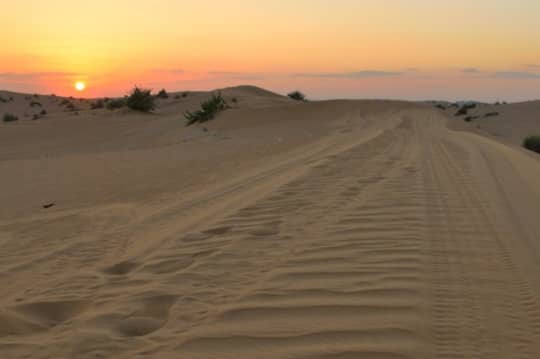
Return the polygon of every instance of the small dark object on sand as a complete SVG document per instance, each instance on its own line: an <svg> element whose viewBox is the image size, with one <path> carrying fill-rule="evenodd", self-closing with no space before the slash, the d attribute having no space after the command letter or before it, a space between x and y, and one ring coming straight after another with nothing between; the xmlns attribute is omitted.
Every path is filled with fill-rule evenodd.
<svg viewBox="0 0 540 359"><path fill-rule="evenodd" d="M54 204L56 203L51 203L43 205L44 210L45 209L48 209L56 205Z"/></svg>

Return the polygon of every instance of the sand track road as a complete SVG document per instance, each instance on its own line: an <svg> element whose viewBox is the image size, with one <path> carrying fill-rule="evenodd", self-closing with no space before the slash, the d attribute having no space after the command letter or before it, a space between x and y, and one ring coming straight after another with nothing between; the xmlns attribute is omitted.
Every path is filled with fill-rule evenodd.
<svg viewBox="0 0 540 359"><path fill-rule="evenodd" d="M76 214L69 212L29 219L23 223L1 223L0 276L4 293L0 308L0 356L44 358L260 358L374 358L379 359L436 358L540 358L540 180L540 162L531 155L476 135L447 129L444 116L422 106L393 111L357 129L354 110L333 134L251 170L249 174L188 198L173 199L139 214L116 204L85 211L88 221L80 224ZM59 234L45 243L35 234L43 229ZM61 234L77 232L76 238Z"/></svg>

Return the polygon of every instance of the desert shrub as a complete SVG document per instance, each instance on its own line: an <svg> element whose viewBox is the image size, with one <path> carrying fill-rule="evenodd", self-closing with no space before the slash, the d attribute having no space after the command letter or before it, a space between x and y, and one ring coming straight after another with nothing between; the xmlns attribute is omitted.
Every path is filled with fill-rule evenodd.
<svg viewBox="0 0 540 359"><path fill-rule="evenodd" d="M41 109L40 115L43 116L47 115L47 112L44 108L42 111Z"/></svg>
<svg viewBox="0 0 540 359"><path fill-rule="evenodd" d="M442 110L445 110L446 108L444 105L440 104L436 104L435 107Z"/></svg>
<svg viewBox="0 0 540 359"><path fill-rule="evenodd" d="M102 99L98 99L90 104L91 111L92 110L99 109L103 109L105 106L105 101Z"/></svg>
<svg viewBox="0 0 540 359"><path fill-rule="evenodd" d="M0 102L5 103L9 101L5 99L4 99L1 95L0 98Z"/></svg>
<svg viewBox="0 0 540 359"><path fill-rule="evenodd" d="M476 108L476 104L464 104L455 114L455 116L460 116L467 115L469 110L472 109Z"/></svg>
<svg viewBox="0 0 540 359"><path fill-rule="evenodd" d="M235 97L234 97L231 99L232 103L237 104L238 103L238 99Z"/></svg>
<svg viewBox="0 0 540 359"><path fill-rule="evenodd" d="M169 96L165 89L160 90L156 96L157 98L164 99L168 99L169 97Z"/></svg>
<svg viewBox="0 0 540 359"><path fill-rule="evenodd" d="M184 98L188 97L189 93L190 92L185 92L183 93L182 94L183 99Z"/></svg>
<svg viewBox="0 0 540 359"><path fill-rule="evenodd" d="M491 117L498 116L499 114L499 112L489 112L491 113L487 113L483 116L486 117Z"/></svg>
<svg viewBox="0 0 540 359"><path fill-rule="evenodd" d="M42 104L40 102L36 101L32 101L31 103L30 101L30 107L42 107Z"/></svg>
<svg viewBox="0 0 540 359"><path fill-rule="evenodd" d="M290 93L287 96L292 99L298 101L307 101L306 97L302 92L298 91L294 91Z"/></svg>
<svg viewBox="0 0 540 359"><path fill-rule="evenodd" d="M463 119L467 122L470 122L479 118L479 116L467 116Z"/></svg>
<svg viewBox="0 0 540 359"><path fill-rule="evenodd" d="M110 110L113 110L121 108L125 106L126 106L126 100L123 98L118 98L116 99L111 99L106 102L106 108Z"/></svg>
<svg viewBox="0 0 540 359"><path fill-rule="evenodd" d="M71 102L68 101L68 104L66 106L67 111L76 111L77 109L75 105Z"/></svg>
<svg viewBox="0 0 540 359"><path fill-rule="evenodd" d="M41 117L37 114L33 114L32 119L32 120L36 120L40 118Z"/></svg>
<svg viewBox="0 0 540 359"><path fill-rule="evenodd" d="M181 98L181 95L180 94L176 94L174 97L175 100L177 100Z"/></svg>
<svg viewBox="0 0 540 359"><path fill-rule="evenodd" d="M529 136L524 139L523 143L523 147L527 149L535 152L540 153L540 135L532 135L534 136Z"/></svg>
<svg viewBox="0 0 540 359"><path fill-rule="evenodd" d="M5 113L3 117L3 122L11 122L18 121L18 117L10 113Z"/></svg>
<svg viewBox="0 0 540 359"><path fill-rule="evenodd" d="M201 103L201 109L193 112L186 111L184 116L187 120L186 127L196 123L202 123L211 120L220 112L227 108L227 104L220 92L216 94L212 94L212 97L208 100Z"/></svg>
<svg viewBox="0 0 540 359"><path fill-rule="evenodd" d="M70 104L70 101L68 99L63 99L60 103L61 107L62 106Z"/></svg>
<svg viewBox="0 0 540 359"><path fill-rule="evenodd" d="M147 112L154 110L155 106L155 98L151 94L151 90L147 89L143 89L135 87L130 95L126 98L126 105L131 109L136 111Z"/></svg>
<svg viewBox="0 0 540 359"><path fill-rule="evenodd" d="M464 107L461 107L455 114L455 116L463 116L468 114L468 109Z"/></svg>

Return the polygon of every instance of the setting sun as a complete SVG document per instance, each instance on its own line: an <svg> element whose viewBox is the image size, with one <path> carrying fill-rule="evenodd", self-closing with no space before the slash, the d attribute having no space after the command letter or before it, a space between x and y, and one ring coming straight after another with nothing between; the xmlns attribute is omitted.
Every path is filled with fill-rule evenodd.
<svg viewBox="0 0 540 359"><path fill-rule="evenodd" d="M86 86L85 82L79 81L75 83L75 87L77 91L81 91L85 90Z"/></svg>

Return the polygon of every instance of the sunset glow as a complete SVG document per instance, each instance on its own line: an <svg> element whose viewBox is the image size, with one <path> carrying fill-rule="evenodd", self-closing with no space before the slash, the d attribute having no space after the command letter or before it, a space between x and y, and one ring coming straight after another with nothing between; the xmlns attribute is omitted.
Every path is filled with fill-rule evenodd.
<svg viewBox="0 0 540 359"><path fill-rule="evenodd" d="M540 41L540 28L537 23L540 2L533 0L510 2L503 0L452 1L398 0L394 1L312 0L255 2L247 0L232 0L226 3L210 0L149 2L140 0L52 1L14 1L6 3L0 16L0 28L12 37L3 44L0 75L0 88L26 92L52 92L70 95L77 91L72 84L80 78L92 80L92 88L84 90L86 96L122 95L135 84L157 89L164 87L171 90L205 89L249 83L281 92L298 88L316 98L340 97L443 98L527 99L537 97L540 80Z"/></svg>

